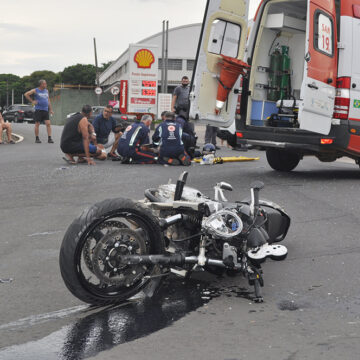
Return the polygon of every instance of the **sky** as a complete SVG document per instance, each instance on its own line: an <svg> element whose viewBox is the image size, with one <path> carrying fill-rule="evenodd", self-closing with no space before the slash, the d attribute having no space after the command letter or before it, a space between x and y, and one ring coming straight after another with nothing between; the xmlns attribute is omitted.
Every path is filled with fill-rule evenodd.
<svg viewBox="0 0 360 360"><path fill-rule="evenodd" d="M28 75L34 71L41 70L62 71L65 67L77 64L95 64L94 55L93 38L96 38L98 61L99 65L114 60L127 48L130 43L135 43L149 36L162 31L162 20L169 20L169 28L189 24L202 22L206 0L58 0L0 0L0 73L10 73L20 76ZM250 0L250 14L254 13L256 7L260 0Z"/></svg>

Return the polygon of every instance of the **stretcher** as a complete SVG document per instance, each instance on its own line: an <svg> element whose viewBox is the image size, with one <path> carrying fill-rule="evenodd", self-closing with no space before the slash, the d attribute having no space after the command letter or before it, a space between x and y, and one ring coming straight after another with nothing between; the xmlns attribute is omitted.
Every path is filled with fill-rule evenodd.
<svg viewBox="0 0 360 360"><path fill-rule="evenodd" d="M259 160L259 157L254 157L254 158L242 156L231 156L229 157L215 157L214 160L213 164L220 164L228 162L237 162L250 161ZM194 158L193 161L197 163L201 163L202 162L202 158Z"/></svg>

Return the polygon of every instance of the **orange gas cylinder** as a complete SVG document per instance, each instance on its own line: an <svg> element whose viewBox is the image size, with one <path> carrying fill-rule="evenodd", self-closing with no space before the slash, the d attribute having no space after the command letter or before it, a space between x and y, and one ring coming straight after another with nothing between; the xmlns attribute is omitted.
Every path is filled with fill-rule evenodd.
<svg viewBox="0 0 360 360"><path fill-rule="evenodd" d="M224 105L227 98L229 92L234 85L239 75L246 75L250 65L238 59L230 57L223 55L221 55L223 59L222 62L219 63L221 67L219 81L219 85L218 85L216 102L215 113L219 114Z"/></svg>

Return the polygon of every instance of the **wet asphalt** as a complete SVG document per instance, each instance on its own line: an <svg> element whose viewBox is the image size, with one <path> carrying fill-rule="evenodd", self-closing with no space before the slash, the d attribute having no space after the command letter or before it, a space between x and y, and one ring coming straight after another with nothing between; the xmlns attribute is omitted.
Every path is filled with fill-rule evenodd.
<svg viewBox="0 0 360 360"><path fill-rule="evenodd" d="M259 161L208 166L192 165L189 169L188 184L211 196L215 182L224 181L233 184L234 190L229 197L233 200L247 197L250 181L261 180L266 184L261 196L282 205L293 219L289 233L283 244L289 249L288 258L282 262L267 261L263 266L265 285L263 289L264 304L255 304L252 300L253 290L242 277L218 277L205 273L198 273L189 281L176 277L169 278L155 299L139 299L118 306L90 307L73 297L62 282L58 265L59 248L66 229L75 217L87 206L110 197L142 198L145 189L177 178L184 168L155 165L122 165L116 162L98 162L94 168L86 165L69 166L63 161L59 146L61 127L53 127L55 144L46 144L45 128L41 128L42 144L34 144L32 124L14 124L14 131L25 136L25 141L16 145L0 145L0 360L65 359L215 359L231 360L250 359L353 359L359 355L360 324L359 255L360 251L359 190L360 169L349 160L323 164L313 158L305 158L293 172L286 174L274 172L267 165L264 153L256 151L241 153L222 147L218 154L229 156L234 155L259 156ZM202 141L203 128L198 129Z"/></svg>

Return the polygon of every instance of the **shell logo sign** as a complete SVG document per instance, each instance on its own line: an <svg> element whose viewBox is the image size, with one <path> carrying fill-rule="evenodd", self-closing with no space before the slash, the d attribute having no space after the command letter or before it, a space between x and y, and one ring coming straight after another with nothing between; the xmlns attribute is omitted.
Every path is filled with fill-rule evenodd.
<svg viewBox="0 0 360 360"><path fill-rule="evenodd" d="M134 56L134 60L137 65L138 68L151 68L151 65L155 62L155 58L153 54L150 50L146 49L141 49L137 51Z"/></svg>

